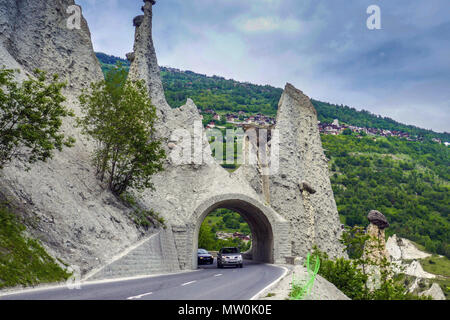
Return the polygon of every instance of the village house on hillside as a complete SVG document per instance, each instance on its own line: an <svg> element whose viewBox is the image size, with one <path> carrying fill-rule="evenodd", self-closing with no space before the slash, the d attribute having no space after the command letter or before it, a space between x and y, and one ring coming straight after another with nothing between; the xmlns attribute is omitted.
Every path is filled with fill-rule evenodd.
<svg viewBox="0 0 450 320"><path fill-rule="evenodd" d="M212 128L217 126L217 123L214 123L214 121L221 121L223 117L227 123L232 124L236 126L249 125L266 126L275 125L276 121L274 117L269 116L261 114L251 115L247 115L244 111L240 111L236 114L237 113L228 113L222 116L218 114L218 113L211 109L208 109L204 111L199 110L200 113L212 115L213 122L209 123L206 128ZM202 115L202 120L204 117Z"/></svg>
<svg viewBox="0 0 450 320"><path fill-rule="evenodd" d="M409 141L418 141L422 140L421 138L411 137L409 133L394 130L390 130L371 128L361 127L343 124L344 123L340 123L338 119L335 119L332 124L318 122L319 129L320 133L328 135L338 135L343 134L345 129L349 129L355 133L363 133L367 135L374 136L379 136L388 137L392 136L396 137L403 138ZM432 139L435 141L441 143L439 139Z"/></svg>
<svg viewBox="0 0 450 320"><path fill-rule="evenodd" d="M221 232L220 231L216 233L216 235L217 239L222 240L235 239L239 239L246 243L250 241L251 241L251 236L242 234L238 232L231 233Z"/></svg>

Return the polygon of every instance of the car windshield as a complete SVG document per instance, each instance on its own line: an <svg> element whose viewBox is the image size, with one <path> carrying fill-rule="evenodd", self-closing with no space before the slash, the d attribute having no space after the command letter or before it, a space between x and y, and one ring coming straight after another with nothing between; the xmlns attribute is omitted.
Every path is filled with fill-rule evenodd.
<svg viewBox="0 0 450 320"><path fill-rule="evenodd" d="M239 253L239 250L236 248L223 248L222 251L223 254L234 254Z"/></svg>
<svg viewBox="0 0 450 320"><path fill-rule="evenodd" d="M208 251L207 251L203 249L199 249L198 252L198 254L208 254Z"/></svg>

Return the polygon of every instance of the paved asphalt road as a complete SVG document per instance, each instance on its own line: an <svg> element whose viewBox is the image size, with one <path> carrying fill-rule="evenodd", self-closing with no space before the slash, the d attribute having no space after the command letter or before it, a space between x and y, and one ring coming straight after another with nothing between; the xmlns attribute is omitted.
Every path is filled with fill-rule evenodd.
<svg viewBox="0 0 450 320"><path fill-rule="evenodd" d="M34 290L29 292L0 296L0 300L131 300L248 300L278 278L284 273L284 269L273 265L259 264L245 261L244 268L231 268L218 269L215 265L201 266L199 271L145 278L104 283L82 284L81 289L70 289L63 287L54 289Z"/></svg>

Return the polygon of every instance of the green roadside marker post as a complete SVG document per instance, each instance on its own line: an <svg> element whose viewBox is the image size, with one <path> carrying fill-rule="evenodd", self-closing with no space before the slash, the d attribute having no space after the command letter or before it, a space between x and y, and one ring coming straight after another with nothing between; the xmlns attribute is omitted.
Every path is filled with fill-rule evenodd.
<svg viewBox="0 0 450 320"><path fill-rule="evenodd" d="M320 261L319 257L316 258L316 262L314 268L314 270L311 270L310 263L310 254L307 255L307 260L306 264L308 276L308 281L303 285L299 283L301 282L296 282L295 277L295 275L293 275L292 287L292 293L294 293L296 287L300 288L298 293L294 296L291 296L290 300L301 300L305 298L306 296L310 294L320 267Z"/></svg>

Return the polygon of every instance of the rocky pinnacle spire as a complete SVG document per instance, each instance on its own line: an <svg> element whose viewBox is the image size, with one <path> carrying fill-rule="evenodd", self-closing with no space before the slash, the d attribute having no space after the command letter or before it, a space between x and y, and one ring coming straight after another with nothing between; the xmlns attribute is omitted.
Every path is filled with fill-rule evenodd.
<svg viewBox="0 0 450 320"><path fill-rule="evenodd" d="M127 55L127 58L131 61L131 65L129 75L129 79L134 80L145 80L148 86L149 92L152 102L157 108L160 111L164 113L164 110L170 108L165 99L163 87L160 77L160 72L154 47L152 37L152 6L157 2L153 0L144 0L144 5L142 8L144 15L138 16L133 19L133 23L136 28L134 48L134 52Z"/></svg>
<svg viewBox="0 0 450 320"><path fill-rule="evenodd" d="M329 177L327 161L323 151L318 125L317 113L310 100L304 93L288 83L280 100L278 111L276 128L279 133L279 174L270 177L270 188L271 206L287 219L291 221L292 231L296 236L292 238L292 250L294 255L305 256L315 245L333 257L342 256L342 248L337 240L340 236L340 221Z"/></svg>

